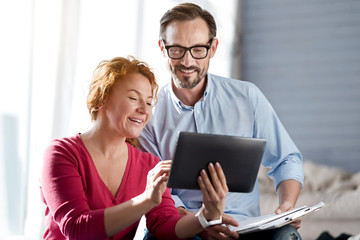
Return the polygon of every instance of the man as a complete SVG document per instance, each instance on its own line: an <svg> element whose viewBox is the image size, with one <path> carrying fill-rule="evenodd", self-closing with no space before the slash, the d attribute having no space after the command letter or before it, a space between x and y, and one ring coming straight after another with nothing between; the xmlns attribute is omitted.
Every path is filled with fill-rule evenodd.
<svg viewBox="0 0 360 240"><path fill-rule="evenodd" d="M218 44L216 36L216 24L211 14L194 4L184 3L176 6L165 13L161 20L159 46L167 62L167 66L171 74L171 81L160 90L158 102L152 117L142 132L139 140L141 149L157 155L161 160L172 159L178 136L181 131L230 135L268 139L262 163L265 167L270 167L269 176L274 179L277 193L279 197L279 207L274 209L277 214L291 209L295 206L303 181L302 156L282 125L269 102L255 85L248 82L220 77L208 73L210 60L215 54ZM224 225L237 225L234 220L239 221L260 215L258 182L251 193L228 193L222 221L223 225L216 225L205 228L201 235L202 239L212 239L239 238L238 233L229 231ZM178 209L181 214L195 214L201 206L201 192L193 190L172 189L173 198ZM301 239L296 229L300 227L300 221L279 229L241 236L241 239Z"/></svg>

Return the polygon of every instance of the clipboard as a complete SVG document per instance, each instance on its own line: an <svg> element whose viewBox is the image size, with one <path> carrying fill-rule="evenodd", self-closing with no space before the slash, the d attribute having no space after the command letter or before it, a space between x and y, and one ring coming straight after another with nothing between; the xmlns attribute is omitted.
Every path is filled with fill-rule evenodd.
<svg viewBox="0 0 360 240"><path fill-rule="evenodd" d="M281 227L290 223L298 219L307 214L317 211L326 205L323 201L317 204L310 207L304 206L294 209L288 211L280 214L275 214L275 213L249 219L239 222L239 227L233 228L229 230L237 231L240 234L252 233L257 231L268 230Z"/></svg>

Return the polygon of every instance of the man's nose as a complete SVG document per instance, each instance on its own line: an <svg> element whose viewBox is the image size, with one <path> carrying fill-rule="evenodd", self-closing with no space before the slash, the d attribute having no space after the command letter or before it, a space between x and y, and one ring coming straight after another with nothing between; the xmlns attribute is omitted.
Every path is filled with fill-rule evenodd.
<svg viewBox="0 0 360 240"><path fill-rule="evenodd" d="M185 67L189 67L193 65L194 61L194 59L191 54L189 50L188 49L185 53L185 54L181 60L181 64L185 66Z"/></svg>

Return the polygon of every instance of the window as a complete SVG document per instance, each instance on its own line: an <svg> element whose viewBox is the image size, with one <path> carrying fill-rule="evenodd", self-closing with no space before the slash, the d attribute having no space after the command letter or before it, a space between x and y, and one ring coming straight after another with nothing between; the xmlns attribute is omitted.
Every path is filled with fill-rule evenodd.
<svg viewBox="0 0 360 240"><path fill-rule="evenodd" d="M114 57L131 55L144 61L153 67L160 84L163 85L170 80L162 56L157 46L160 18L165 11L179 2L174 0L162 1L161 6L150 1L129 1L107 0L103 1L57 0L50 1L40 0L18 0L0 2L0 27L3 36L0 43L0 65L2 69L1 77L0 112L0 221L1 229L0 238L10 239L13 237L31 239L40 239L43 233L44 204L40 201L39 181L42 165L42 157L45 149L51 139L71 135L88 130L92 126L86 107L87 85L97 64L102 60ZM233 27L234 16L230 13L224 16L223 12L234 8L235 1L229 1L228 5L213 1L192 1L211 11L217 20L220 43L217 54L210 66L210 71L216 74L228 76L230 71L230 56Z"/></svg>

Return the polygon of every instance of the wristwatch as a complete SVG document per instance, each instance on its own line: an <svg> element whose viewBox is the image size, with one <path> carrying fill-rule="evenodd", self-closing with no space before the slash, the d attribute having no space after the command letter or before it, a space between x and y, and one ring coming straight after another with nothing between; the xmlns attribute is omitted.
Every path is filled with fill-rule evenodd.
<svg viewBox="0 0 360 240"><path fill-rule="evenodd" d="M215 220L207 221L203 214L204 206L203 204L202 206L195 215L195 217L197 217L202 227L205 228L215 225L221 224L222 222L222 215L220 215L220 218Z"/></svg>

